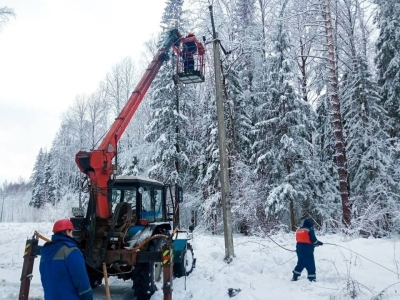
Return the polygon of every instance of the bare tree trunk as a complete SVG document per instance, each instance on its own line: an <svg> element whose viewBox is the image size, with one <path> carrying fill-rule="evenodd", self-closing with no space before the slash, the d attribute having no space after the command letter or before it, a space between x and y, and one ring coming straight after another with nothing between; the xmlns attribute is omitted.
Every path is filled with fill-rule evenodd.
<svg viewBox="0 0 400 300"><path fill-rule="evenodd" d="M294 212L294 205L293 200L290 200L290 213L291 227L291 231L296 231L295 221Z"/></svg>
<svg viewBox="0 0 400 300"><path fill-rule="evenodd" d="M367 43L368 43L366 30L366 26L364 20L364 12L360 5L360 4L359 0L357 0L355 1L357 8L357 16L359 20L360 23L360 27L362 35L362 47L363 51L362 53L365 57L367 54Z"/></svg>
<svg viewBox="0 0 400 300"><path fill-rule="evenodd" d="M261 16L262 27L263 45L263 58L267 57L266 56L266 8L269 1L258 0L260 8Z"/></svg>
<svg viewBox="0 0 400 300"><path fill-rule="evenodd" d="M218 233L217 230L218 226L217 225L218 222L217 217L216 207L214 207L212 211L212 217L213 221L212 230L212 235L216 235Z"/></svg>
<svg viewBox="0 0 400 300"><path fill-rule="evenodd" d="M294 204L293 200L290 200L289 207L290 219L290 223L291 229L292 231L296 231L295 214ZM288 161L286 159L285 165L288 177L291 173L291 168Z"/></svg>
<svg viewBox="0 0 400 300"><path fill-rule="evenodd" d="M332 24L330 4L330 0L324 0L325 4L325 13L324 13L326 29L326 34L328 49L328 69L329 67L330 100L333 111L333 130L335 143L336 157L336 161L339 178L339 187L342 205L342 221L344 225L349 226L351 221L351 205L349 199L349 194L348 175L346 154L345 145L343 134L343 128L341 118L340 105L340 101L338 93L339 89L336 65Z"/></svg>
<svg viewBox="0 0 400 300"><path fill-rule="evenodd" d="M176 141L175 145L176 153L180 153L180 149L178 141L179 139L178 140L180 129L179 131L179 126L180 125L176 124L175 131L175 135ZM179 114L179 108L180 110L179 103L179 92L177 84L175 84L176 101L176 108L178 116ZM176 155L175 158L175 165L176 171L179 175L179 161Z"/></svg>
<svg viewBox="0 0 400 300"><path fill-rule="evenodd" d="M349 40L350 54L351 54L353 63L355 62L355 59L357 55L355 39L355 23L356 21L351 9L352 9L352 5L351 1L347 0L345 0L346 11L347 13L346 26L346 32L348 36ZM352 66L354 67L353 71L355 71L355 69L356 65Z"/></svg>
<svg viewBox="0 0 400 300"><path fill-rule="evenodd" d="M308 61L307 63L308 56L310 53L310 47L307 48L307 46L304 42L303 38L300 35L299 39L300 49L300 62L298 62L299 70L300 68L301 78L301 89L302 97L305 102L309 101L308 97L308 93L307 84L308 86L307 77L307 70L306 70Z"/></svg>

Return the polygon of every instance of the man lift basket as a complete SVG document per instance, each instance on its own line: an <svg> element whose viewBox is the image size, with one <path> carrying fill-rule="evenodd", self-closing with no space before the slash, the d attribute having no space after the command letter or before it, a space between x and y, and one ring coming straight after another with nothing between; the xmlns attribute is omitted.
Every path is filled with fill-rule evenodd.
<svg viewBox="0 0 400 300"><path fill-rule="evenodd" d="M205 82L204 73L205 69L204 58L205 51L204 46L200 43L192 32L189 32L185 38L181 38L178 44L182 44L182 47L173 46L173 49L178 56L179 57L176 63L176 74L180 81L185 84L198 83Z"/></svg>

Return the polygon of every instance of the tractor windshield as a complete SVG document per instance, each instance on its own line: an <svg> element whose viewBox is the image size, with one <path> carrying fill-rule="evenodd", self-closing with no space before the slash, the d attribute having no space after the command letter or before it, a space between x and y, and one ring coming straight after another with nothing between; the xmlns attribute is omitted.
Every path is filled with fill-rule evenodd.
<svg viewBox="0 0 400 300"><path fill-rule="evenodd" d="M112 202L113 210L118 203L125 202L130 203L132 207L132 209L136 209L136 188L131 188L129 189L112 189Z"/></svg>
<svg viewBox="0 0 400 300"><path fill-rule="evenodd" d="M164 207L162 199L162 188L155 188L153 189L147 189L143 191L142 196L142 219L146 219L150 222L159 222L164 221Z"/></svg>

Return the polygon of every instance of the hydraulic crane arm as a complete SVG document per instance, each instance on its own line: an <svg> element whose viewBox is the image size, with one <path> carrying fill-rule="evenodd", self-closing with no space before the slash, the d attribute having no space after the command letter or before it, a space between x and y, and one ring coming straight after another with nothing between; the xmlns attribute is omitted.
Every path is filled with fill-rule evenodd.
<svg viewBox="0 0 400 300"><path fill-rule="evenodd" d="M164 61L168 59L167 53L169 49L179 42L181 36L177 29L170 31L163 46L154 57L126 104L114 122L100 145L97 149L90 152L80 151L76 154L75 160L81 172L87 174L90 180L92 188L96 196L96 216L102 218L108 218L110 214L107 197L108 192L107 188L107 184L113 169L112 160L116 154L118 142L149 88L154 79L158 73Z"/></svg>

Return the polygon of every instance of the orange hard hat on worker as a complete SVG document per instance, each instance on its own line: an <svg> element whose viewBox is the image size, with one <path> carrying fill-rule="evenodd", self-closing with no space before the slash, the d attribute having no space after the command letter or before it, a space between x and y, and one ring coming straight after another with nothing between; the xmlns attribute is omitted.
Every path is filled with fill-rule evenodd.
<svg viewBox="0 0 400 300"><path fill-rule="evenodd" d="M68 230L73 230L74 228L73 223L68 219L62 219L60 220L59 220L54 223L53 230L54 233L57 232Z"/></svg>

